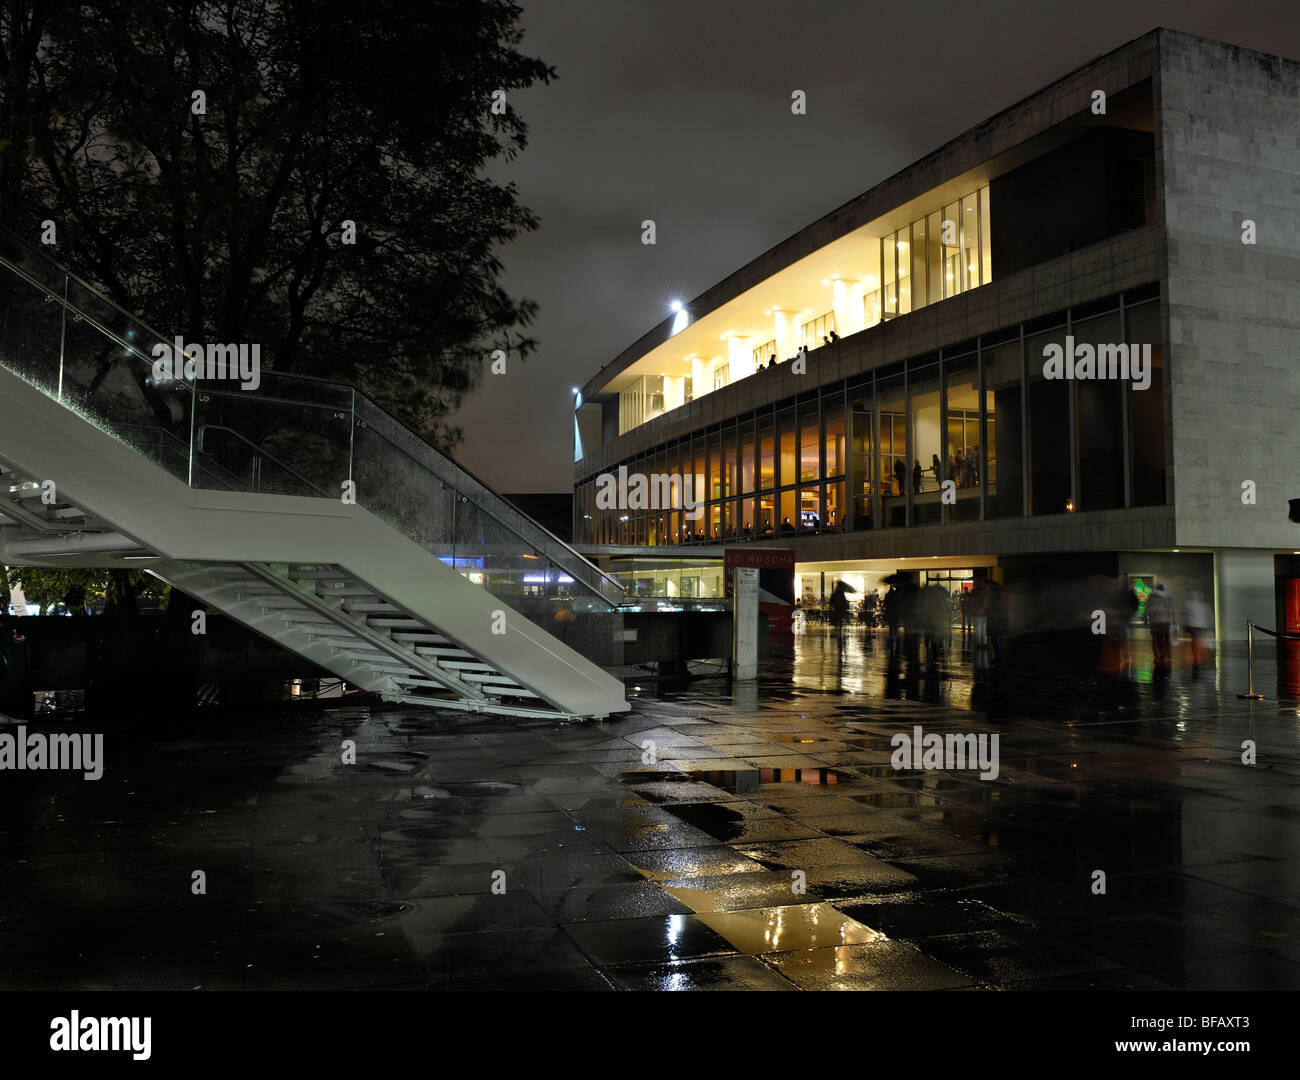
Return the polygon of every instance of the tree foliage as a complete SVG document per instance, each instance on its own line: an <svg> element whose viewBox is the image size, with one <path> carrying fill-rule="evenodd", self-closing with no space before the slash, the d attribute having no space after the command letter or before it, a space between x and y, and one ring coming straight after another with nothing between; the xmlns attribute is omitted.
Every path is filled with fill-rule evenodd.
<svg viewBox="0 0 1300 1080"><path fill-rule="evenodd" d="M11 567L0 568L7 579L7 588L21 587L26 603L39 605L41 615L53 614L60 608L72 614L89 613L101 607L107 613L134 614L138 599L148 598L164 604L169 594L169 588L164 582L140 571L71 568ZM4 602L8 602L9 594L5 591Z"/></svg>
<svg viewBox="0 0 1300 1080"><path fill-rule="evenodd" d="M46 218L58 225L57 258L163 333L197 341L260 343L268 367L353 381L433 441L450 448L460 436L447 419L481 376L484 354L499 347L523 358L535 344L525 333L536 306L500 287L497 248L537 224L513 188L487 180L484 167L523 148L527 129L509 102L512 92L553 77L551 68L519 53L518 6L505 0L225 0L219 2L111 0L0 0L0 220L33 238ZM355 222L355 244L342 243L348 221Z"/></svg>

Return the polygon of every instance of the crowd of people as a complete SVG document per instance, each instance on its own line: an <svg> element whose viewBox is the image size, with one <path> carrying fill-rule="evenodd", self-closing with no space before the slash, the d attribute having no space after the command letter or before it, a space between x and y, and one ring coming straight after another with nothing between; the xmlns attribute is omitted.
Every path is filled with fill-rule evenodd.
<svg viewBox="0 0 1300 1080"><path fill-rule="evenodd" d="M906 579L894 581L883 595L875 589L854 603L849 600L843 582L838 582L824 604L804 606L806 620L841 627L856 624L885 631L889 655L929 664L941 662L950 649L955 630L967 634L976 667L1007 668L1013 633L1048 635L1070 630L1097 636L1099 669L1108 674L1129 675L1133 662L1131 627L1144 624L1150 632L1153 669L1158 676L1168 672L1173 662L1173 639L1178 628L1187 633L1187 656L1194 673L1212 657L1214 648L1213 612L1201 592L1193 590L1179 613L1167 584L1159 583L1141 598L1128 583L1103 578L1031 589L1014 594L1002 584L987 577L950 595L945 585Z"/></svg>
<svg viewBox="0 0 1300 1080"><path fill-rule="evenodd" d="M785 364L802 359L806 363L809 351L807 345L801 345L794 356L786 359ZM756 370L760 371L772 369L778 366L776 354L772 353L766 363L758 362ZM826 334L822 336L822 346L828 345L839 340L839 336L833 329Z"/></svg>

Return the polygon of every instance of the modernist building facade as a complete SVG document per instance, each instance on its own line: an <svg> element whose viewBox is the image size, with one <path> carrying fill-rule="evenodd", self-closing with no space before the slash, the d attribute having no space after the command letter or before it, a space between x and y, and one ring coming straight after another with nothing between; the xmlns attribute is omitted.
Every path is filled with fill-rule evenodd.
<svg viewBox="0 0 1300 1080"><path fill-rule="evenodd" d="M665 567L745 542L795 548L798 564L823 570L937 558L944 567L996 566L1008 579L1136 574L1213 594L1220 637L1240 637L1246 617L1273 626L1300 570L1300 525L1288 520L1289 500L1300 497L1300 63L1159 28L1101 57L976 127L803 230L689 302L597 373L577 396L574 541L598 557L654 553ZM656 483L665 475L690 478L682 489ZM647 476L647 490L627 491L635 476Z"/></svg>

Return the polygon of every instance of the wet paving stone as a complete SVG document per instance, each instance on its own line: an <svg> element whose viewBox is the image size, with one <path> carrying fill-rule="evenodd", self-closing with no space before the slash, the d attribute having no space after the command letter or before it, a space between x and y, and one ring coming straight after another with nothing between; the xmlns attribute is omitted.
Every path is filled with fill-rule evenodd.
<svg viewBox="0 0 1300 1080"><path fill-rule="evenodd" d="M973 980L903 943L890 941L874 942L775 954L764 957L766 962L798 988L806 990L948 990L972 985Z"/></svg>
<svg viewBox="0 0 1300 1080"><path fill-rule="evenodd" d="M639 991L708 991L727 990L792 991L796 988L776 972L751 956L723 956L661 964L636 964L604 969L603 973L620 989Z"/></svg>
<svg viewBox="0 0 1300 1080"><path fill-rule="evenodd" d="M688 958L734 953L738 951L695 915L678 914L665 917L635 918L568 924L563 929L595 964L602 967L630 963L664 962Z"/></svg>
<svg viewBox="0 0 1300 1080"><path fill-rule="evenodd" d="M1293 700L1254 707L1255 736L1269 747L1271 768L1242 769L1236 659L1226 655L1222 679L1172 685L1164 697L1138 684L1122 710L1089 705L1058 684L1017 690L996 718L970 706L971 672L957 661L927 702L926 678L891 686L882 657L858 636L852 674L818 659L816 640L801 644L801 658L766 665L757 685L732 694L723 680L697 680L676 691L647 684L632 713L593 725L356 706L282 717L224 715L221 725L177 735L142 730L101 786L30 775L0 791L0 988L667 989L1300 989L1300 753ZM997 731L1001 737L1000 777L891 768L889 739L916 726L947 732ZM187 890L194 866L210 877L201 908ZM359 767L338 764L339 739L357 739ZM1094 870L1107 871L1106 893L1091 891ZM645 765L641 743L652 740L658 760Z"/></svg>

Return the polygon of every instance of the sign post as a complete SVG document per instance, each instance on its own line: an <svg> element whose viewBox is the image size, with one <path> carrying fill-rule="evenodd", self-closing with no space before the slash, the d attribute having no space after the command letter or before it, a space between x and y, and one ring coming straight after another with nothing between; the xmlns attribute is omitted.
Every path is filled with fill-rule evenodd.
<svg viewBox="0 0 1300 1080"><path fill-rule="evenodd" d="M751 681L756 679L757 673L759 614L758 600L759 590L759 569L752 567L734 567L732 571L733 577L733 629L732 672L735 681Z"/></svg>

